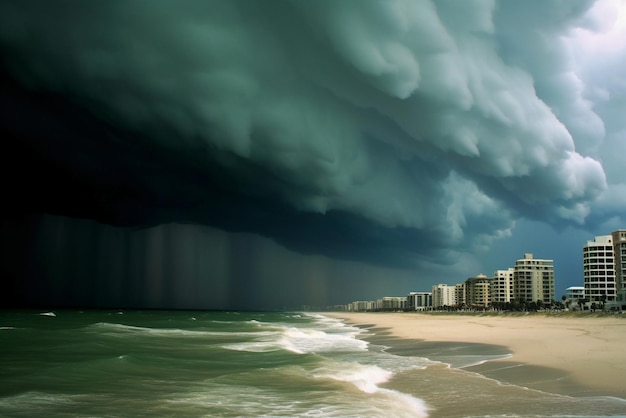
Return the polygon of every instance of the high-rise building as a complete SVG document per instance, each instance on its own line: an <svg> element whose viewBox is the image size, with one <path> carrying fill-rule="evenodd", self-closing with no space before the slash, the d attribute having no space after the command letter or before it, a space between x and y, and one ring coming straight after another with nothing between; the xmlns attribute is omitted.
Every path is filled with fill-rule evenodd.
<svg viewBox="0 0 626 418"><path fill-rule="evenodd" d="M455 305L459 307L460 307L466 304L465 291L465 283L457 283L455 286Z"/></svg>
<svg viewBox="0 0 626 418"><path fill-rule="evenodd" d="M407 303L407 296L395 297L388 296L377 300L376 305L376 309L383 311L401 311L406 309Z"/></svg>
<svg viewBox="0 0 626 418"><path fill-rule="evenodd" d="M513 294L514 299L521 301L530 302L540 301L544 303L551 303L554 299L555 292L554 271L553 260L543 259L535 259L531 253L525 253L524 258L516 261L514 269Z"/></svg>
<svg viewBox="0 0 626 418"><path fill-rule="evenodd" d="M427 310L431 310L433 306L433 294L430 292L410 292L407 297L407 308L410 310L415 310L420 311Z"/></svg>
<svg viewBox="0 0 626 418"><path fill-rule="evenodd" d="M375 305L375 301L353 301L352 303L348 305L348 311L361 312L366 311L370 311L374 310Z"/></svg>
<svg viewBox="0 0 626 418"><path fill-rule="evenodd" d="M623 310L626 309L626 230L618 230L613 232L612 233L615 273L616 293L616 298Z"/></svg>
<svg viewBox="0 0 626 418"><path fill-rule="evenodd" d="M511 267L506 270L497 270L491 280L491 298L492 302L510 302L513 298L513 290L514 268Z"/></svg>
<svg viewBox="0 0 626 418"><path fill-rule="evenodd" d="M616 288L614 250L613 239L612 235L606 235L602 236L596 236L593 241L588 241L583 248L583 267L584 289L584 297L590 302L597 302L614 301L616 296Z"/></svg>
<svg viewBox="0 0 626 418"><path fill-rule="evenodd" d="M469 278L465 281L465 298L468 305L476 307L485 307L489 306L491 302L490 295L490 284L491 280L485 274L478 274L477 276Z"/></svg>
<svg viewBox="0 0 626 418"><path fill-rule="evenodd" d="M450 286L446 284L439 284L432 287L432 303L434 308L441 308L447 306L453 306L457 304L456 299L456 286Z"/></svg>

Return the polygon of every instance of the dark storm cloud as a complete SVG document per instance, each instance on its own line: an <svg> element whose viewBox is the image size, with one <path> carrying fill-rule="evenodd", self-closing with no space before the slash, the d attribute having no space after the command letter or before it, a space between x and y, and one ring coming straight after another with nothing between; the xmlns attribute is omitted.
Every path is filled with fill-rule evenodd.
<svg viewBox="0 0 626 418"><path fill-rule="evenodd" d="M0 44L3 65L2 128L10 171L4 175L6 184L35 171L41 176L23 189L13 185L8 193L14 207L91 218L117 225L147 226L165 222L202 223L227 230L262 234L298 251L407 266L421 260L442 261L449 249L487 248L494 239L509 235L518 217L547 219L556 224L582 223L589 213L590 203L608 187L596 150L605 126L587 99L564 38L577 26L591 27L583 17L592 4L586 1L535 2L533 7L493 1L297 1L263 2L237 1L126 2L30 1L0 3Z"/></svg>

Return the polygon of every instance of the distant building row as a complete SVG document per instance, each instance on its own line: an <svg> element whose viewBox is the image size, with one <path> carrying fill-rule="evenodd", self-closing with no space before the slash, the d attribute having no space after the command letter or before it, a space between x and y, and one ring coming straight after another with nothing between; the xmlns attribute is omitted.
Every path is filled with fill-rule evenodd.
<svg viewBox="0 0 626 418"><path fill-rule="evenodd" d="M492 306L499 303L522 302L532 302L544 304L553 303L555 295L555 285L553 260L533 258L533 254L525 254L523 258L516 261L515 266L504 270L497 270L491 278L481 274L454 285L440 284L432 287L432 292L412 292L403 297L386 297L373 301L360 301L349 304L344 308L355 311L378 310L414 310L437 309L448 307L472 307L476 308ZM574 286L566 290L566 299L585 307L595 306L606 309L626 310L626 230L616 230L609 235L597 236L583 247L583 276L584 286Z"/></svg>
<svg viewBox="0 0 626 418"><path fill-rule="evenodd" d="M526 253L523 258L516 261L515 266L508 269L496 271L492 277L488 277L482 274L469 278L463 283L459 283L454 285L440 284L433 286L431 292L412 292L404 297L387 297L374 301L357 301L347 306L348 310L357 311L380 310L427 310L454 307L486 308L499 303L509 303L515 300L522 302L532 302L546 304L550 304L554 301L555 293L554 267L553 260L541 259L535 259L532 254Z"/></svg>
<svg viewBox="0 0 626 418"><path fill-rule="evenodd" d="M448 306L465 306L481 308L485 308L498 303L509 303L515 300L522 302L539 302L545 304L551 304L555 297L555 281L553 260L547 259L535 259L532 254L526 253L523 258L516 261L515 266L504 270L497 270L491 278L482 274L469 278L465 282L450 286L443 283L432 287L433 308L440 308Z"/></svg>

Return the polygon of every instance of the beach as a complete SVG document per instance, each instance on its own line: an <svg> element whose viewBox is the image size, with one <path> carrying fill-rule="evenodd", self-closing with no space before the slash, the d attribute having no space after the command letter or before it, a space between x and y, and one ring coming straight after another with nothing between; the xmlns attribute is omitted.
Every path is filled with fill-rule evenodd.
<svg viewBox="0 0 626 418"><path fill-rule="evenodd" d="M364 313L342 312L325 315L343 319L348 323L367 328L369 332L369 339L389 345L397 354L412 355L421 355L431 358L445 355L446 346L462 347L464 343L478 347L496 347L500 353L507 350L511 356L501 356L495 360L462 367L466 371L478 373L498 381L548 392L577 397L588 396L612 396L626 399L626 386L624 380L626 373L626 363L624 356L626 345L626 318L620 315L610 316L555 315L531 314L526 315L504 314L482 315L411 313Z"/></svg>

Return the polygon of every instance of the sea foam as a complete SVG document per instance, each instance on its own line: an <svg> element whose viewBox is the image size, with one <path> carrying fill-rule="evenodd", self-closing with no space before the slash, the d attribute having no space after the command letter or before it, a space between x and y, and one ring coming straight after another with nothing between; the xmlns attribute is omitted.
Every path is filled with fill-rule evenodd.
<svg viewBox="0 0 626 418"><path fill-rule="evenodd" d="M373 406L382 406L386 404L393 405L393 409L397 416L409 416L426 417L430 408L421 400L410 395L393 390L379 387L379 385L388 382L394 374L390 371L374 365L365 365L356 363L334 362L328 362L325 366L313 371L312 376L317 379L329 379L348 383L365 393L377 396L378 399L373 399Z"/></svg>
<svg viewBox="0 0 626 418"><path fill-rule="evenodd" d="M251 333L248 335L256 337L253 341L238 343L225 344L221 346L226 349L241 351L260 352L283 350L298 354L318 353L329 352L346 352L363 351L367 350L368 343L362 340L356 339L354 332L340 333L328 333L318 329L289 327L283 326L273 326L274 331Z"/></svg>
<svg viewBox="0 0 626 418"><path fill-rule="evenodd" d="M338 351L363 351L367 350L368 343L362 340L356 339L352 333L342 334L344 333L328 333L323 331L312 329L290 327L284 330L278 342L281 347L285 349L299 354Z"/></svg>

